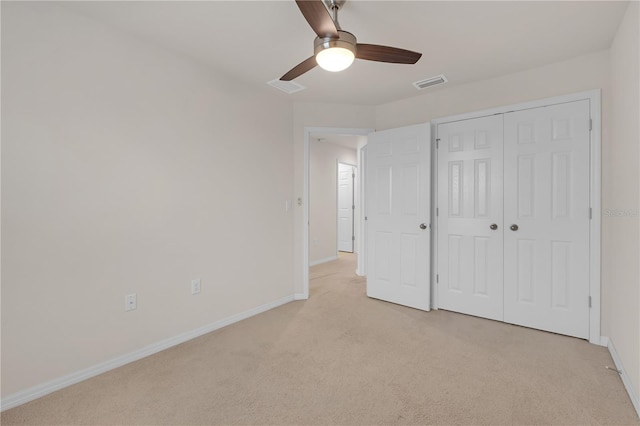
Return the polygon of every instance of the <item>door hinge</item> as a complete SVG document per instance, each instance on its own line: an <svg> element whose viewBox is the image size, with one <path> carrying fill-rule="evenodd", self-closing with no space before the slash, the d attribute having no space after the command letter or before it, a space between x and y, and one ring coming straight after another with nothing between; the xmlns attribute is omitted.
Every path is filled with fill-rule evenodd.
<svg viewBox="0 0 640 426"><path fill-rule="evenodd" d="M436 208L436 216L439 216L439 208Z"/></svg>
<svg viewBox="0 0 640 426"><path fill-rule="evenodd" d="M352 205L352 209L355 210L355 205Z"/></svg>
<svg viewBox="0 0 640 426"><path fill-rule="evenodd" d="M365 215L364 220L367 221L368 219L367 215L366 217Z"/></svg>
<svg viewBox="0 0 640 426"><path fill-rule="evenodd" d="M589 307L590 309L592 306L592 298L590 295L588 299Z"/></svg>
<svg viewBox="0 0 640 426"><path fill-rule="evenodd" d="M592 131L593 124L592 119L589 119L589 131Z"/></svg>
<svg viewBox="0 0 640 426"><path fill-rule="evenodd" d="M589 218L591 221L592 217L592 208L589 208Z"/></svg>
<svg viewBox="0 0 640 426"><path fill-rule="evenodd" d="M355 236L352 236L352 241L355 241Z"/></svg>
<svg viewBox="0 0 640 426"><path fill-rule="evenodd" d="M355 174L352 174L352 178L355 178Z"/></svg>
<svg viewBox="0 0 640 426"><path fill-rule="evenodd" d="M436 149L440 148L439 147L439 143L441 139L437 138L439 139L436 139Z"/></svg>
<svg viewBox="0 0 640 426"><path fill-rule="evenodd" d="M439 274L437 274L436 277L436 283L439 283Z"/></svg>

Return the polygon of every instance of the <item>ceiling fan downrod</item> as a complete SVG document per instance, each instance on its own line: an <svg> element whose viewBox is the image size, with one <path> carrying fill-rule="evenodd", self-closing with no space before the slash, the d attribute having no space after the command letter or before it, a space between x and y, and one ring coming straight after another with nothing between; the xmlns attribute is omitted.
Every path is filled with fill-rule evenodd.
<svg viewBox="0 0 640 426"><path fill-rule="evenodd" d="M331 11L332 15L332 20L333 20L337 30L342 30L338 20L338 13L340 9L344 4L347 0L325 0L325 3L328 9Z"/></svg>

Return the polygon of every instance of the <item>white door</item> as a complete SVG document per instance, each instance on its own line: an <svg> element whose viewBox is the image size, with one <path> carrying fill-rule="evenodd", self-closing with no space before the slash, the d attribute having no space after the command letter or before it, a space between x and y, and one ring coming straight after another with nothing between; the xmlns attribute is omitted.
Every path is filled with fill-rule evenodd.
<svg viewBox="0 0 640 426"><path fill-rule="evenodd" d="M499 320L503 320L503 205L502 192L503 170L503 115L491 116L437 125L438 150L438 274L437 279L439 308Z"/></svg>
<svg viewBox="0 0 640 426"><path fill-rule="evenodd" d="M505 210L504 251L504 320L507 322L583 338L589 338L589 179L590 139L589 128L590 108L588 100L568 103L505 114L504 187Z"/></svg>
<svg viewBox="0 0 640 426"><path fill-rule="evenodd" d="M351 165L343 163L338 163L338 177L337 181L338 203L338 223L337 228L338 250L345 252L354 252L354 212L355 208L354 193L355 167Z"/></svg>
<svg viewBox="0 0 640 426"><path fill-rule="evenodd" d="M368 136L366 174L367 268L367 296L423 310L430 309L430 192L430 124L419 125L373 133Z"/></svg>

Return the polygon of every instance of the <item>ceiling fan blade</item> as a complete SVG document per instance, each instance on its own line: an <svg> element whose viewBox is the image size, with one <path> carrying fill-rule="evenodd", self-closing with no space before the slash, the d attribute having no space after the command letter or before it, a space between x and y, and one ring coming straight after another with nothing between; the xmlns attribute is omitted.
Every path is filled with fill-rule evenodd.
<svg viewBox="0 0 640 426"><path fill-rule="evenodd" d="M296 0L296 3L307 21L316 34L321 38L329 37L333 38L337 38L339 37L336 26L329 12L326 8L321 0Z"/></svg>
<svg viewBox="0 0 640 426"><path fill-rule="evenodd" d="M317 66L317 63L314 55L299 64L292 69L279 79L282 81L290 81L296 78Z"/></svg>
<svg viewBox="0 0 640 426"><path fill-rule="evenodd" d="M385 46L369 44L363 44L357 43L356 58L373 61L404 64L414 64L421 58L422 54L408 50Z"/></svg>

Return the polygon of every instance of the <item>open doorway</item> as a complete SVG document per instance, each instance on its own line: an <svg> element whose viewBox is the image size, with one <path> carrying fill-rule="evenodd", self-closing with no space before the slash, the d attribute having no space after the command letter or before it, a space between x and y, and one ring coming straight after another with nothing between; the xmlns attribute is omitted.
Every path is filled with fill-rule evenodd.
<svg viewBox="0 0 640 426"><path fill-rule="evenodd" d="M367 136L372 130L366 129L317 128L305 128L305 185L307 202L304 209L305 223L309 224L305 232L304 277L304 299L309 296L309 267L318 265L338 259L339 247L338 229L339 223L338 203L339 199L338 188L338 174L339 162L353 166L353 215L352 254L356 259L355 274L364 275L364 254L360 249L363 245L363 221L361 205L362 191L361 178L363 169L360 165L362 153L367 141Z"/></svg>
<svg viewBox="0 0 640 426"><path fill-rule="evenodd" d="M356 177L358 158L358 148L366 142L366 137L359 135L331 133L312 133L310 138L309 165L309 265L313 266L338 259L338 251L356 253L356 209L359 205L355 196L360 181Z"/></svg>

